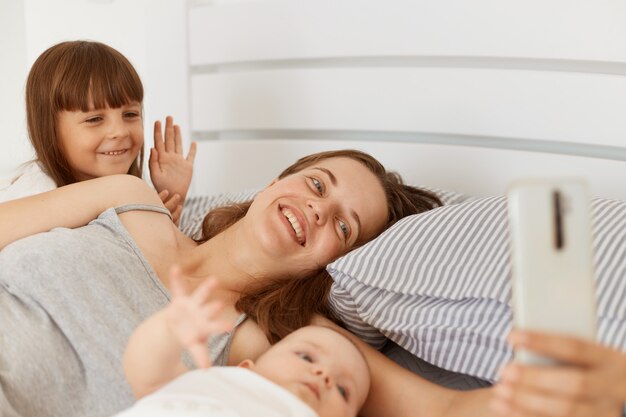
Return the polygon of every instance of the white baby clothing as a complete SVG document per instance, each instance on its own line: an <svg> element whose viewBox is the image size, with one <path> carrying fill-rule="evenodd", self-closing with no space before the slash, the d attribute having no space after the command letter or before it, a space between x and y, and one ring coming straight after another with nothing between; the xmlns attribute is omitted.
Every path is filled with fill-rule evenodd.
<svg viewBox="0 0 626 417"><path fill-rule="evenodd" d="M208 369L189 371L150 395L141 399L131 408L113 417L248 417L252 416L265 417L318 417L312 409L293 394L263 377L247 369L239 367L213 367Z"/></svg>

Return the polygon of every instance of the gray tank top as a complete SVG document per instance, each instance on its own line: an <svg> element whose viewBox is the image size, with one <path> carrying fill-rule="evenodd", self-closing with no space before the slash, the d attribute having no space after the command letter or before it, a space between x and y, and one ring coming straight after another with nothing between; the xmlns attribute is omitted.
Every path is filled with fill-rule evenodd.
<svg viewBox="0 0 626 417"><path fill-rule="evenodd" d="M124 376L122 365L123 351L134 328L149 315L164 307L169 302L169 294L119 219L118 214L131 210L149 210L169 215L166 209L160 207L131 205L107 210L86 226L74 229L58 228L17 241L0 251L0 414L4 417L109 416L133 404L134 399ZM215 336L209 343L209 349L216 365L226 364L233 332ZM237 325L246 318L242 314Z"/></svg>

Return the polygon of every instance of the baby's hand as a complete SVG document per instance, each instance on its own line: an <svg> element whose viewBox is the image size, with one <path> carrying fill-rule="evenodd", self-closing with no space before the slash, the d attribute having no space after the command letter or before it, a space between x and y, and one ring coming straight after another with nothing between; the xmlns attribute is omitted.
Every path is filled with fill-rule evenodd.
<svg viewBox="0 0 626 417"><path fill-rule="evenodd" d="M209 301L210 296L217 286L217 280L210 278L206 279L193 292L189 291L183 278L179 267L172 267L170 274L170 285L172 296L171 302L166 308L166 318L169 331L190 354L196 365L200 368L206 368L212 365L207 348L208 339L211 335L232 330L233 324L219 318L223 305L220 301Z"/></svg>
<svg viewBox="0 0 626 417"><path fill-rule="evenodd" d="M191 182L193 171L193 167L196 151L196 144L192 142L186 159L183 155L182 142L182 138L179 125L173 125L173 118L167 115L166 120L164 140L160 121L156 121L154 127L154 148L151 149L149 162L150 174L152 182L159 193L167 189L170 196L180 195L181 204L184 202Z"/></svg>

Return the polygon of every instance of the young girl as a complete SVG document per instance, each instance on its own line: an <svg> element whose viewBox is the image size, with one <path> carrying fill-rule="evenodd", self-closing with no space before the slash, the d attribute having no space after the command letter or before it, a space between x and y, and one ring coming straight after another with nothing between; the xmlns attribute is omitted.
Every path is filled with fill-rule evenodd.
<svg viewBox="0 0 626 417"><path fill-rule="evenodd" d="M37 158L23 167L22 171L7 189L0 191L0 202L35 194L80 181L115 174L130 174L141 178L143 163L143 123L142 114L143 86L137 73L129 61L118 51L102 43L89 41L72 41L57 44L44 51L32 66L26 83L26 111L29 136ZM183 158L180 128L167 116L164 140L159 121L155 123L154 146L150 155L150 175L155 188L176 220L179 215L190 184L196 144L192 144L187 158Z"/></svg>

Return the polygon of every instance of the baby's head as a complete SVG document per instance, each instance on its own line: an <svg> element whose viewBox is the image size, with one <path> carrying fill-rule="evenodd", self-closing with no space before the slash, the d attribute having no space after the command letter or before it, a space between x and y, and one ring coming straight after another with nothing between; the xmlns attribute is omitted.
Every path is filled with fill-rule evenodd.
<svg viewBox="0 0 626 417"><path fill-rule="evenodd" d="M99 176L126 173L141 177L143 158L143 127L142 112L143 88L140 78L131 63L118 51L102 43L89 41L71 41L57 44L44 51L34 63L29 73L26 86L26 107L28 132L39 162L48 175L60 186ZM99 114L99 110L117 109L115 116L122 116L122 122L115 126L104 126L105 119L110 119L114 114ZM119 139L115 144L108 138Z"/></svg>
<svg viewBox="0 0 626 417"><path fill-rule="evenodd" d="M368 365L363 355L353 342L335 330L326 327L314 326L307 326L292 333L273 346L254 362L246 360L240 366L248 368L294 394L308 405L322 417L355 417L366 399L369 389L370 379Z"/></svg>

